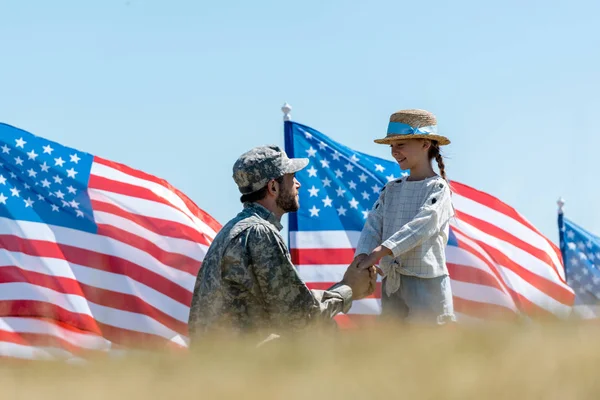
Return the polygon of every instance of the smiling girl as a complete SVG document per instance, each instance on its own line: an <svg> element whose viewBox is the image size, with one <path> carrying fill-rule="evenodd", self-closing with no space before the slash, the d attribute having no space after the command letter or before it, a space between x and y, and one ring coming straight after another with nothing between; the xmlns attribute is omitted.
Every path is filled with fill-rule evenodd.
<svg viewBox="0 0 600 400"><path fill-rule="evenodd" d="M402 321L441 324L455 320L452 296L445 254L449 231L449 220L454 215L449 184L446 180L444 161L440 153L440 146L450 144L449 139L438 134L436 118L432 113L422 110L402 110L391 115L386 137L374 142L389 145L393 156L403 170L410 170L410 176L387 183L382 190L370 213L360 236L353 263L358 268L365 269L379 263L379 272L383 276L382 305L382 315L399 317ZM440 174L434 172L432 164L435 158Z"/></svg>

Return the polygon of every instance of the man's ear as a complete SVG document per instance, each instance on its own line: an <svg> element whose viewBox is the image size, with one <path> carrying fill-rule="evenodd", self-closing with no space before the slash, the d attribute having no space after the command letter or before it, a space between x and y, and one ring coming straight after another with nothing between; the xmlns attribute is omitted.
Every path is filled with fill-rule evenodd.
<svg viewBox="0 0 600 400"><path fill-rule="evenodd" d="M272 180L267 183L267 190L269 194L276 195L279 189L278 184L275 180Z"/></svg>

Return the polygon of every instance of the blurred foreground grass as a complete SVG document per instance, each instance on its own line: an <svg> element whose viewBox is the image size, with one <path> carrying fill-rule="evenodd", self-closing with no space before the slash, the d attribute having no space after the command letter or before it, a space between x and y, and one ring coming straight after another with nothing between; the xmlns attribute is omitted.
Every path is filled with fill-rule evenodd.
<svg viewBox="0 0 600 400"><path fill-rule="evenodd" d="M82 367L52 362L16 363L2 362L0 369L0 392L3 399L198 399L304 399L308 398L473 399L567 399L600 398L600 327L592 325L567 325L546 324L523 326L503 325L436 330L410 329L391 326L339 332L334 335L313 334L273 342L256 350L255 342L214 340L188 354L155 354L108 360L96 360Z"/></svg>

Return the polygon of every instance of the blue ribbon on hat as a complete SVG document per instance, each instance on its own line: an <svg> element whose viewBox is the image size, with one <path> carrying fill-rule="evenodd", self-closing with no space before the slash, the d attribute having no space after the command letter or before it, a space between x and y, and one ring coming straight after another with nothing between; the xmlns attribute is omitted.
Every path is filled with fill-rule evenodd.
<svg viewBox="0 0 600 400"><path fill-rule="evenodd" d="M404 123L396 122L390 122L388 126L387 134L402 135L427 135L434 134L438 134L437 125L426 126L422 127L416 128Z"/></svg>

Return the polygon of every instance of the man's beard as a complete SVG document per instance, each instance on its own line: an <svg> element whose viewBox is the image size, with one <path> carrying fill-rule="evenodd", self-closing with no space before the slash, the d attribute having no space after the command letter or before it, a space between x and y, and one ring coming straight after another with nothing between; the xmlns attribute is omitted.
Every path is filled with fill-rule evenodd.
<svg viewBox="0 0 600 400"><path fill-rule="evenodd" d="M296 212L299 208L299 204L296 198L297 197L290 192L292 191L281 191L279 195L276 199L276 204L278 207L286 212Z"/></svg>

